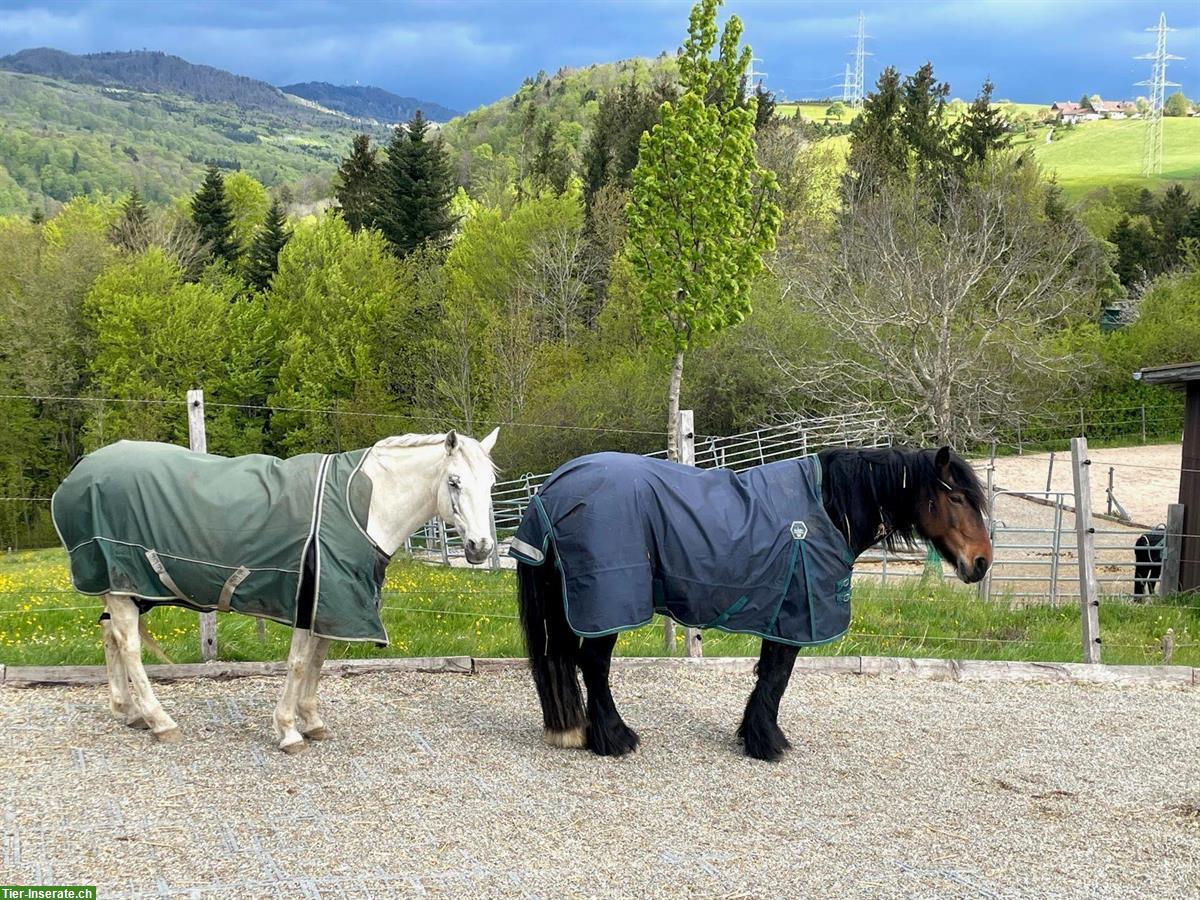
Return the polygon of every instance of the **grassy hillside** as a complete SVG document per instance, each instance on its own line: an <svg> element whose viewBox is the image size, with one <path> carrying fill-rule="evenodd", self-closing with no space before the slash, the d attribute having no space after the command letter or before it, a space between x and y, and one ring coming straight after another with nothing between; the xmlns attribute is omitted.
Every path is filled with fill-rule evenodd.
<svg viewBox="0 0 1200 900"><path fill-rule="evenodd" d="M310 109L297 116L274 110L240 108L231 103L207 103L171 94L147 93L74 83L32 75L0 71L0 215L27 214L37 207L47 210L77 194L119 196L136 184L148 199L160 202L194 189L208 160L228 169L241 168L268 186L297 181L309 176L330 178L354 133L367 127L361 122L328 115L314 118ZM375 127L377 137L385 137L385 129Z"/></svg>
<svg viewBox="0 0 1200 900"><path fill-rule="evenodd" d="M1164 118L1163 123L1163 169L1161 177L1146 179L1141 174L1146 125L1142 120L1102 121L1083 123L1072 129L1058 129L1052 143L1045 143L1046 130L1038 129L1024 146L1032 145L1039 162L1056 174L1067 195L1077 196L1095 188L1123 184L1154 186L1176 181L1200 180L1200 118Z"/></svg>

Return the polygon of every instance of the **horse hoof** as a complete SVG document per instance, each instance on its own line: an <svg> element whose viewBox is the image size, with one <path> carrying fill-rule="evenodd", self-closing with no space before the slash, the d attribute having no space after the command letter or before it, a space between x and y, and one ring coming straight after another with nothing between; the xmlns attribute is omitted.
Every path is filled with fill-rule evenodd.
<svg viewBox="0 0 1200 900"><path fill-rule="evenodd" d="M603 728L592 727L587 730L587 746L593 753L602 756L620 757L635 752L640 744L640 740L637 734L623 722Z"/></svg>
<svg viewBox="0 0 1200 900"><path fill-rule="evenodd" d="M285 753L292 755L296 755L301 753L308 749L307 743L302 739L289 743L280 745L280 749Z"/></svg>
<svg viewBox="0 0 1200 900"><path fill-rule="evenodd" d="M330 733L328 729L324 726L320 726L309 731L304 732L304 737L311 740L322 741L329 739Z"/></svg>
<svg viewBox="0 0 1200 900"><path fill-rule="evenodd" d="M138 730L145 730L149 729L149 725L143 717L138 716L131 719L128 719L125 724L129 727Z"/></svg>
<svg viewBox="0 0 1200 900"><path fill-rule="evenodd" d="M571 749L584 748L586 744L586 733L583 726L579 726L563 731L556 731L548 729L544 730L544 741L549 747Z"/></svg>
<svg viewBox="0 0 1200 900"><path fill-rule="evenodd" d="M155 732L154 736L157 741L161 743L179 743L182 739L182 734L178 726L159 732Z"/></svg>

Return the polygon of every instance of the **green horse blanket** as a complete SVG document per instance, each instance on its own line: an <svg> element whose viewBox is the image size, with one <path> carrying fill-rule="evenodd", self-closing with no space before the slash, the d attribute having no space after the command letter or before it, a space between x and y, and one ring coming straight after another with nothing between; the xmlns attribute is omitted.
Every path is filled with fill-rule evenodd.
<svg viewBox="0 0 1200 900"><path fill-rule="evenodd" d="M227 458L161 443L121 441L84 456L55 492L51 505L54 524L70 558L71 579L78 592L95 595L110 592L135 596L150 605L177 605L201 611L235 611L296 626L307 560L312 601L311 630L320 637L387 644L388 638L380 617L380 591L388 558L369 538L366 531L372 484L361 470L369 449L331 455L305 454L287 460L259 454Z"/></svg>

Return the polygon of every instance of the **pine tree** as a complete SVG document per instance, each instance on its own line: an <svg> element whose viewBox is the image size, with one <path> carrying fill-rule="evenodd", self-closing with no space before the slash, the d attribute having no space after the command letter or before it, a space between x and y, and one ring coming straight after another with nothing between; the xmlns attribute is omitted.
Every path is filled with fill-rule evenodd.
<svg viewBox="0 0 1200 900"><path fill-rule="evenodd" d="M372 225L372 206L380 188L378 183L380 167L376 158L377 150L370 147L370 136L366 134L355 135L350 155L343 160L338 170L336 195L343 217L353 233Z"/></svg>
<svg viewBox="0 0 1200 900"><path fill-rule="evenodd" d="M233 216L230 204L225 194L223 177L216 166L210 166L199 190L192 200L192 218L200 233L201 238L207 243L211 254L233 264L237 261L238 249L233 230Z"/></svg>
<svg viewBox="0 0 1200 900"><path fill-rule="evenodd" d="M776 105L774 93L764 88L760 79L754 90L754 96L757 101L755 127L756 132L761 131L773 124Z"/></svg>
<svg viewBox="0 0 1200 900"><path fill-rule="evenodd" d="M565 149L556 141L556 130L552 122L546 120L538 130L536 148L533 164L533 177L537 187L549 187L560 194L565 190L570 174L570 166Z"/></svg>
<svg viewBox="0 0 1200 900"><path fill-rule="evenodd" d="M246 272L248 282L257 289L264 290L268 287L272 278L277 271L279 254L292 235L286 226L286 219L281 202L277 198L272 203L267 213L266 220L256 233L249 250Z"/></svg>
<svg viewBox="0 0 1200 900"><path fill-rule="evenodd" d="M860 182L881 183L907 172L908 151L900 135L900 119L902 111L902 101L900 91L900 76L898 70L889 66L880 75L874 91L866 97L860 114L852 122L848 169Z"/></svg>
<svg viewBox="0 0 1200 900"><path fill-rule="evenodd" d="M960 154L967 163L982 162L995 151L1004 147L1007 142L1004 120L998 108L992 104L993 83L987 79L959 125L957 139Z"/></svg>
<svg viewBox="0 0 1200 900"><path fill-rule="evenodd" d="M645 90L638 85L635 73L630 80L607 92L600 99L596 117L583 153L583 189L585 204L589 211L595 194L606 184L615 184L627 190L631 185L631 174L638 161L641 136L657 123L662 102L675 99L674 85L662 81Z"/></svg>
<svg viewBox="0 0 1200 900"><path fill-rule="evenodd" d="M949 84L935 80L932 63L927 63L905 79L902 90L903 110L900 119L900 135L906 144L918 177L944 173L951 168L954 160L951 131L946 120L946 99L949 93Z"/></svg>
<svg viewBox="0 0 1200 900"><path fill-rule="evenodd" d="M120 217L113 223L109 230L109 238L113 244L128 252L141 252L149 245L151 224L149 211L135 186L122 205Z"/></svg>
<svg viewBox="0 0 1200 900"><path fill-rule="evenodd" d="M1173 184L1164 194L1155 210L1154 223L1161 244L1159 253L1161 270L1169 270L1181 262L1184 256L1183 239L1190 234L1190 219L1193 209L1189 192L1185 190L1181 184Z"/></svg>
<svg viewBox="0 0 1200 900"><path fill-rule="evenodd" d="M407 125L397 126L388 148L388 158L381 166L379 191L374 208L374 223L383 233L397 255L402 257L425 242L444 243L457 220L448 210L456 188L449 161L440 137L428 140L429 124L419 110Z"/></svg>

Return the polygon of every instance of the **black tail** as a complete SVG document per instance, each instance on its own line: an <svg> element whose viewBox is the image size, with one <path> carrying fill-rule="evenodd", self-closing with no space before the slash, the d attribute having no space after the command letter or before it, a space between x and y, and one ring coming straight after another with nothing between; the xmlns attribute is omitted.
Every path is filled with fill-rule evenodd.
<svg viewBox="0 0 1200 900"><path fill-rule="evenodd" d="M552 543L543 562L540 566L518 565L518 598L521 621L532 673L541 704L547 741L558 746L583 746L586 717L575 658L579 640L571 630L566 618L560 577Z"/></svg>

